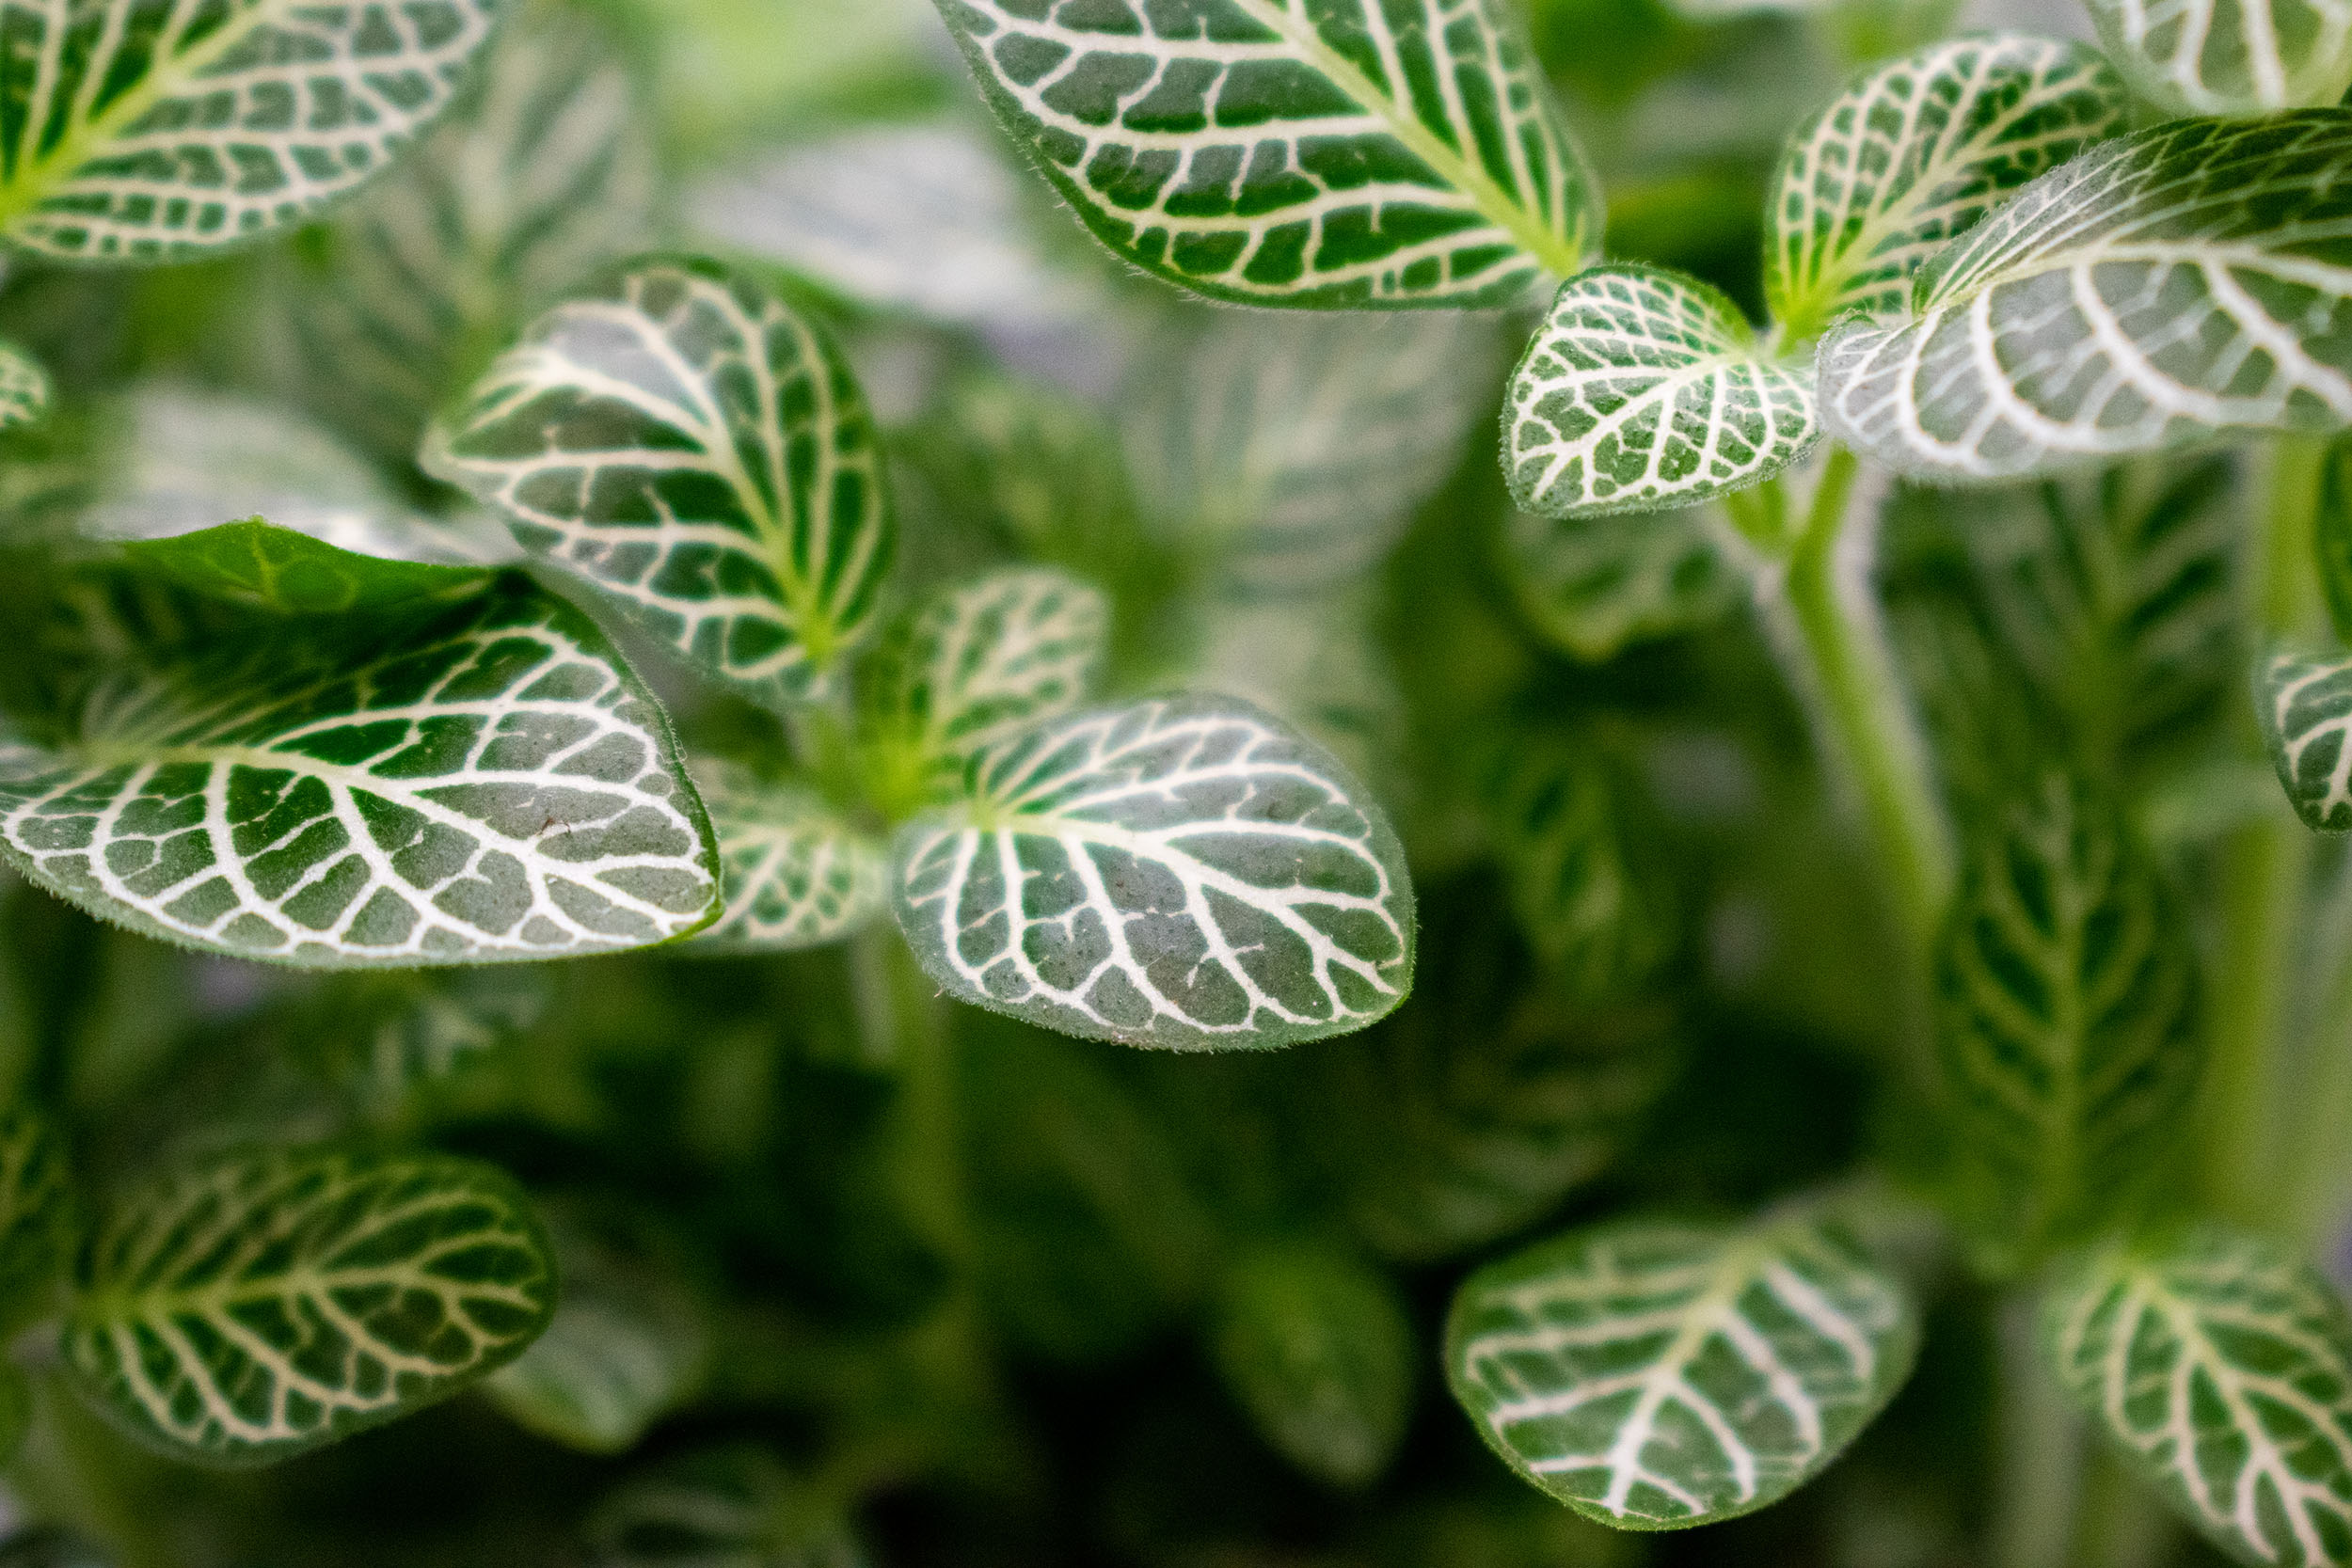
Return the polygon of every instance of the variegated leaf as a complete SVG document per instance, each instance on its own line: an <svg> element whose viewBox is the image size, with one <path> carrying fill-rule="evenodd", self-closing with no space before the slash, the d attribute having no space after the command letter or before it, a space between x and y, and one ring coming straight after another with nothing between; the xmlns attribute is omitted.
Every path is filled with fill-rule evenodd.
<svg viewBox="0 0 2352 1568"><path fill-rule="evenodd" d="M1804 368L1779 363L1724 295L1699 280L1644 265L1594 268L1565 284L1511 380L1506 403L1504 467L1515 501L1524 511L1548 516L1672 509L1757 483L1804 456L1819 433L1810 378Z"/></svg>
<svg viewBox="0 0 2352 1568"><path fill-rule="evenodd" d="M1674 934L1658 888L1641 875L1632 860L1610 763L1586 737L1531 735L1515 738L1488 767L1483 795L1488 832L1508 881L1512 905L1529 944L1571 995L1596 999L1637 988L1669 954Z"/></svg>
<svg viewBox="0 0 2352 1568"><path fill-rule="evenodd" d="M888 897L889 858L886 846L869 837L807 787L766 780L738 764L697 761L693 769L718 841L723 881L723 913L694 939L699 951L778 951L822 945L849 937L882 912Z"/></svg>
<svg viewBox="0 0 2352 1568"><path fill-rule="evenodd" d="M36 423L46 416L51 399L51 380L45 368L20 346L0 340L0 430Z"/></svg>
<svg viewBox="0 0 2352 1568"><path fill-rule="evenodd" d="M1910 1373L1920 1329L1909 1294L1834 1226L1793 1218L1740 1229L1643 1220L1613 1222L1558 1238L1481 1269L1458 1291L1448 1329L1447 1365L1454 1390L1490 1446L1525 1479L1582 1514L1623 1529L1669 1529L1705 1524L1765 1508L1821 1472L1889 1401Z"/></svg>
<svg viewBox="0 0 2352 1568"><path fill-rule="evenodd" d="M397 1418L448 1396L518 1354L546 1325L555 1299L554 1259L523 1195L502 1172L441 1155L380 1155L328 1148L232 1155L178 1172L119 1202L92 1237L61 1355L77 1389L133 1437L178 1457L222 1466L269 1463Z"/></svg>
<svg viewBox="0 0 2352 1568"><path fill-rule="evenodd" d="M871 419L844 360L818 329L752 283L708 262L658 261L640 264L549 310L486 372L428 442L427 467L502 511L523 546L600 592L628 619L750 697L774 706L820 694L868 626L894 537Z"/></svg>
<svg viewBox="0 0 2352 1568"><path fill-rule="evenodd" d="M1938 255L1919 276L1916 316L1901 325L1846 324L1823 341L1819 363L1824 421L1836 438L1904 473L1943 480L2015 478L2185 444L2233 430L2328 429L2352 420L2352 111L2325 108L2249 122L2179 121L2113 139L2035 182Z"/></svg>
<svg viewBox="0 0 2352 1568"><path fill-rule="evenodd" d="M1547 641L1587 663L1605 661L1633 643L1703 627L1724 617L1742 598L1741 574L1721 546L1728 524L1703 506L1661 512L1631 520L1606 516L1547 518L1514 510L1504 524L1501 544L1502 574L1530 626Z"/></svg>
<svg viewBox="0 0 2352 1568"><path fill-rule="evenodd" d="M2074 43L2013 34L1950 40L1867 71L1789 139L1778 172L1766 293L1772 315L1794 339L1808 339L1849 310L1875 316L1901 314L1908 306L1912 277L1938 248L1982 218L2006 194L2122 127L2127 102L2122 84L2094 52Z"/></svg>
<svg viewBox="0 0 2352 1568"><path fill-rule="evenodd" d="M2314 830L2337 832L2352 829L2352 657L2273 655L2263 667L2257 688L2264 728L2279 778L2299 816Z"/></svg>
<svg viewBox="0 0 2352 1568"><path fill-rule="evenodd" d="M2249 1568L2321 1568L2352 1560L2352 1323L2330 1285L2279 1243L2249 1235L2207 1229L2098 1254L2049 1297L2046 1309L2051 1351L2063 1382L2133 1463L2193 1525Z"/></svg>
<svg viewBox="0 0 2352 1568"><path fill-rule="evenodd" d="M1176 1049L1266 1046L1350 1032L1391 1010L1410 989L1413 934L1411 895L1401 850L1384 816L1333 759L1269 716L1232 698L1176 697L1090 709L1048 722L974 759L966 770L967 800L912 821L898 836L895 910L901 928L929 974L958 998L1071 1034Z"/></svg>
<svg viewBox="0 0 2352 1568"><path fill-rule="evenodd" d="M1129 261L1201 293L1243 303L1355 307L1508 304L1545 277L1574 273L1598 245L1600 214L1593 182L1515 20L1497 0L939 0L942 11L1005 125L1100 240Z"/></svg>
<svg viewBox="0 0 2352 1568"><path fill-rule="evenodd" d="M627 1483L592 1514L586 1533L592 1568L868 1568L869 1559L844 1520L810 1482L796 1477L765 1449L738 1446L692 1453Z"/></svg>
<svg viewBox="0 0 2352 1568"><path fill-rule="evenodd" d="M2102 43L2137 90L2170 115L2247 116L2338 103L2352 81L2352 8L2338 0L2088 0Z"/></svg>

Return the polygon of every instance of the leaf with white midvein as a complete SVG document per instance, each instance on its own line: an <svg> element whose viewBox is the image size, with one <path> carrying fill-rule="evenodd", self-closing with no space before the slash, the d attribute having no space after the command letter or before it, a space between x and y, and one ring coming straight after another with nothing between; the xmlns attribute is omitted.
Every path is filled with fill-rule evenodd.
<svg viewBox="0 0 2352 1568"><path fill-rule="evenodd" d="M2352 657L2279 653L2266 659L2256 687L2264 730L2280 781L2301 819L2313 830L2339 832L2352 828Z"/></svg>
<svg viewBox="0 0 2352 1568"><path fill-rule="evenodd" d="M2013 34L1947 40L1865 73L1789 138L1779 168L1766 280L1771 313L1794 339L1809 338L1848 310L1877 316L1904 312L1912 277L1942 245L1972 226L2012 190L2122 127L2128 99L2121 82L2095 52L2075 43Z"/></svg>
<svg viewBox="0 0 2352 1568"><path fill-rule="evenodd" d="M1883 1407L1909 1375L1919 1337L1918 1314L1906 1291L1833 1224L1793 1217L1742 1227L1630 1219L1570 1233L1480 1269L1457 1292L1448 1329L1446 1360L1453 1389L1490 1446L1525 1480L1588 1517L1624 1529L1672 1529L1710 1523L1764 1508L1820 1473Z"/></svg>
<svg viewBox="0 0 2352 1568"><path fill-rule="evenodd" d="M1819 364L1824 422L1836 438L1905 474L1947 481L2017 478L2199 441L2231 430L2329 430L2352 420L2352 112L2324 108L2245 122L2177 121L2104 143L2032 183L1937 256L1918 276L1915 318L1900 324L1847 323L1822 341Z"/></svg>
<svg viewBox="0 0 2352 1568"><path fill-rule="evenodd" d="M20 346L0 340L0 430L36 423L47 414L52 393L51 379L45 368Z"/></svg>
<svg viewBox="0 0 2352 1568"><path fill-rule="evenodd" d="M853 934L882 911L887 900L890 863L887 847L849 822L841 814L806 786L766 779L738 764L697 759L692 769L717 837L723 881L723 913L694 938L696 952L781 951L827 944Z"/></svg>
<svg viewBox="0 0 2352 1568"><path fill-rule="evenodd" d="M872 420L845 360L816 326L748 280L707 261L643 262L548 310L483 376L427 440L426 467L503 512L517 540L533 554L598 591L627 618L745 695L772 707L820 695L870 622L894 534Z"/></svg>
<svg viewBox="0 0 2352 1568"><path fill-rule="evenodd" d="M120 614L127 585L102 579L83 584L84 625L104 655L75 675L49 722L5 734L0 749L0 854L39 885L86 910L153 936L215 952L326 968L537 959L643 945L692 932L716 912L718 872L706 816L679 766L665 716L584 614L516 578L479 596L379 624L189 621L176 637Z"/></svg>
<svg viewBox="0 0 2352 1568"><path fill-rule="evenodd" d="M1545 277L1574 273L1598 246L1601 217L1596 187L1517 20L1499 0L938 0L941 10L1004 124L1097 237L1128 261L1209 296L1243 303L1336 307L1509 304Z"/></svg>
<svg viewBox="0 0 2352 1568"><path fill-rule="evenodd" d="M320 5L311 0L8 0L0 6L0 40L15 67L0 97L0 236L18 246L66 259L151 261L184 257L300 222L381 171L448 103L497 21L498 0L411 0L406 5Z"/></svg>
<svg viewBox="0 0 2352 1568"><path fill-rule="evenodd" d="M1329 755L1267 714L1233 698L1178 696L1089 709L1048 722L972 760L965 771L966 800L906 824L896 842L895 915L926 972L955 997L1073 1035L1182 1050L1269 1046L1355 1031L1395 1007L1410 989L1414 927L1411 893L1401 848L1384 816Z"/></svg>
<svg viewBox="0 0 2352 1568"><path fill-rule="evenodd" d="M69 1185L64 1152L46 1117L21 1103L0 1113L0 1334L8 1334L49 1306L53 1289L72 1245Z"/></svg>
<svg viewBox="0 0 2352 1568"><path fill-rule="evenodd" d="M519 1354L548 1322L556 1289L550 1247L520 1190L502 1173L475 1162L431 1154L385 1155L330 1148L236 1153L178 1171L119 1201L92 1236L60 1347L74 1387L134 1438L177 1457L220 1466L271 1463L411 1412L452 1394Z"/></svg>
<svg viewBox="0 0 2352 1568"><path fill-rule="evenodd" d="M1502 573L1529 625L1545 640L1585 662L1603 662L1633 643L1696 629L1719 620L1742 599L1742 580L1737 562L1724 548L1730 524L1705 505L1628 518L1606 516L1548 518L1514 510L1502 525L1499 552Z"/></svg>
<svg viewBox="0 0 2352 1568"><path fill-rule="evenodd" d="M1677 508L1760 483L1804 455L1819 434L1810 376L1804 366L1783 364L1755 336L1735 304L1708 283L1647 265L1594 268L1565 284L1510 381L1504 414L1504 468L1515 502L1526 512L1549 516Z"/></svg>
<svg viewBox="0 0 2352 1568"><path fill-rule="evenodd" d="M2089 1260L2046 1300L2049 1348L2065 1386L2178 1512L2233 1557L2253 1568L2317 1568L2352 1561L2352 1323L2333 1288L2288 1249L2267 1239L2214 1227L2133 1246L2117 1246Z"/></svg>
<svg viewBox="0 0 2352 1568"><path fill-rule="evenodd" d="M2137 91L2170 115L2254 116L2280 110L2336 103L2352 82L2352 8L2339 0L2088 0L2104 48Z"/></svg>

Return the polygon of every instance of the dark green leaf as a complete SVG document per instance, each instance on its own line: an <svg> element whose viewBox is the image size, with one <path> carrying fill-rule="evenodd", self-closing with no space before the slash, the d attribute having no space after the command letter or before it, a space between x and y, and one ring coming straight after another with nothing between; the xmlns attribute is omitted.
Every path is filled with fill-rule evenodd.
<svg viewBox="0 0 2352 1568"><path fill-rule="evenodd" d="M1275 1448L1307 1472L1341 1485L1363 1487L1378 1477L1392 1460L1409 1417L1418 1358L1411 1323L1389 1279L1353 1258L1308 1243L1266 1245L1236 1259L1227 1269L1209 1332L1216 1361L1228 1385Z"/></svg>

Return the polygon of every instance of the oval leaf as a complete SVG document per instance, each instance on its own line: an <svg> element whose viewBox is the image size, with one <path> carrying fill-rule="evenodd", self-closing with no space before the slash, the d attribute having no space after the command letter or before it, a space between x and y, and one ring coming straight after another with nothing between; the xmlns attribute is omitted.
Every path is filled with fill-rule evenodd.
<svg viewBox="0 0 2352 1568"><path fill-rule="evenodd" d="M551 1252L519 1189L498 1170L437 1154L387 1156L328 1148L231 1156L179 1174L122 1201L96 1232L87 1253L80 1297L62 1332L62 1356L77 1389L133 1437L180 1458L223 1466L271 1463L412 1412L451 1394L516 1355L548 1324L556 1288Z"/></svg>
<svg viewBox="0 0 2352 1568"><path fill-rule="evenodd" d="M1501 546L1502 572L1529 624L1543 639L1585 662L1603 662L1633 643L1704 627L1724 616L1743 597L1741 576L1719 544L1728 524L1703 506L1658 513L1631 526L1605 517L1546 518L1515 510L1504 523Z"/></svg>
<svg viewBox="0 0 2352 1568"><path fill-rule="evenodd" d="M861 393L839 354L817 328L754 285L707 262L661 261L638 266L549 310L475 385L454 415L428 439L427 467L501 510L525 548L596 589L626 617L751 698L774 706L820 694L844 653L866 631L894 544L874 429Z"/></svg>
<svg viewBox="0 0 2352 1568"><path fill-rule="evenodd" d="M1449 1326L1447 1366L1454 1392L1498 1453L1532 1483L1587 1516L1624 1529L1680 1528L1744 1514L1776 1501L1824 1469L1886 1403L1909 1374L1918 1338L1917 1314L1906 1292L1834 1227L1796 1220L1745 1230L1633 1220L1572 1233L1479 1270L1457 1294Z"/></svg>
<svg viewBox="0 0 2352 1568"><path fill-rule="evenodd" d="M1549 516L1677 507L1758 483L1803 456L1819 434L1809 373L1777 363L1757 344L1736 305L1708 284L1661 269L1628 265L1594 269L1565 284L1512 378L1505 411L1505 469L1514 499L1524 511Z"/></svg>
<svg viewBox="0 0 2352 1568"><path fill-rule="evenodd" d="M1823 340L1819 365L1825 422L1837 439L1901 471L1928 478L2005 479L2188 443L2232 429L2329 429L2352 420L2352 340L2336 324L2352 293L2352 258L2338 236L2352 230L2352 111L2304 111L2255 123L2179 121L2106 143L2031 184L1939 255L1920 275L1916 318L1899 325L1850 323Z"/></svg>
<svg viewBox="0 0 2352 1568"><path fill-rule="evenodd" d="M2278 777L2300 817L2313 830L2339 832L2352 828L2352 657L2319 657L2279 653L2263 666L2258 693L2264 727Z"/></svg>
<svg viewBox="0 0 2352 1568"><path fill-rule="evenodd" d="M960 999L1081 1037L1184 1049L1277 1045L1357 1030L1394 1007L1410 989L1413 931L1411 894L1401 848L1385 817L1330 756L1264 713L1234 699L1184 696L1104 707L1061 718L978 756L966 770L967 800L908 824L898 835L895 914L927 974Z"/></svg>
<svg viewBox="0 0 2352 1568"><path fill-rule="evenodd" d="M1417 1356L1411 1322L1388 1275L1341 1253L1310 1246L1259 1249L1235 1260L1223 1282L1209 1336L1218 1371L1273 1447L1309 1474L1345 1486L1367 1486L1393 1459L1411 1412Z"/></svg>
<svg viewBox="0 0 2352 1568"><path fill-rule="evenodd" d="M2266 1240L2208 1228L2143 1247L2111 1249L2091 1260L2048 1300L2050 1349L2065 1386L2180 1513L2235 1559L2257 1568L2312 1568L2352 1560L2352 1323L2329 1285L2283 1247Z"/></svg>
<svg viewBox="0 0 2352 1568"><path fill-rule="evenodd" d="M881 912L887 899L889 866L887 848L857 831L813 791L798 785L770 782L737 765L698 762L693 768L718 841L724 883L723 914L695 937L696 951L782 951L826 944L852 935Z"/></svg>
<svg viewBox="0 0 2352 1568"><path fill-rule="evenodd" d="M494 25L498 0L416 0L401 6L320 6L310 0L8 0L9 55L24 72L8 95L19 110L0 121L0 232L15 245L72 260L158 260L200 252L299 222L380 171L444 107Z"/></svg>
<svg viewBox="0 0 2352 1568"><path fill-rule="evenodd" d="M2087 0L2102 42L2137 90L2170 115L2247 116L2337 103L2352 81L2352 9L2333 0Z"/></svg>
<svg viewBox="0 0 2352 1568"><path fill-rule="evenodd" d="M1000 119L1097 237L1126 260L1211 297L1253 304L1358 307L1507 304L1549 274L1572 274L1598 245L1600 216L1594 183L1532 52L1500 0L1212 0L1174 8L1126 0L939 0L941 10Z"/></svg>

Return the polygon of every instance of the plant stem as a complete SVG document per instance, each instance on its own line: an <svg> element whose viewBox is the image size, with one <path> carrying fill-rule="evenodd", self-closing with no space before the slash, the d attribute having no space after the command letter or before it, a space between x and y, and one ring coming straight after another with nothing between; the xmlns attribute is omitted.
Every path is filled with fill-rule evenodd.
<svg viewBox="0 0 2352 1568"><path fill-rule="evenodd" d="M896 1138L898 1174L907 1212L924 1239L951 1264L960 1281L968 1281L972 1249L963 1169L956 1033L933 985L900 941L883 942L884 983L882 996L898 1084Z"/></svg>
<svg viewBox="0 0 2352 1568"><path fill-rule="evenodd" d="M1993 1568L2069 1568L2079 1531L2084 1461L2082 1423L2043 1358L2035 1320L2039 1291L2020 1288L2002 1300L1996 1318L1999 1390L1995 1422L1998 1508L1988 1556Z"/></svg>

